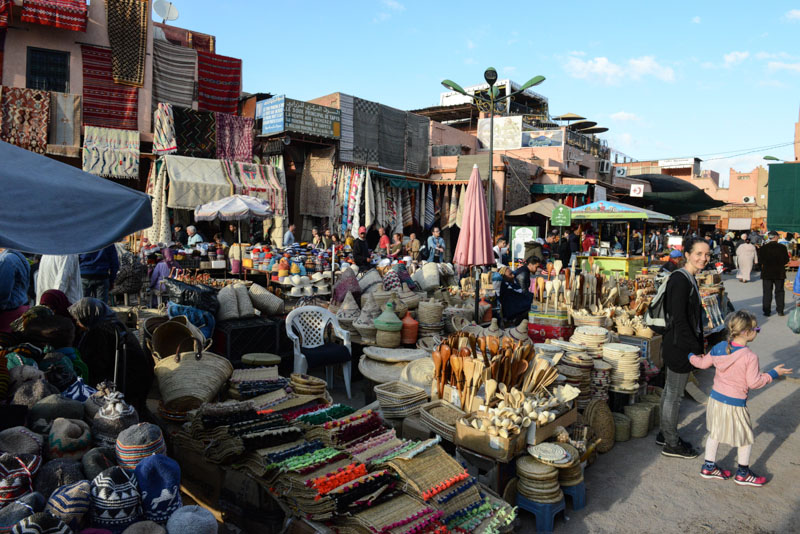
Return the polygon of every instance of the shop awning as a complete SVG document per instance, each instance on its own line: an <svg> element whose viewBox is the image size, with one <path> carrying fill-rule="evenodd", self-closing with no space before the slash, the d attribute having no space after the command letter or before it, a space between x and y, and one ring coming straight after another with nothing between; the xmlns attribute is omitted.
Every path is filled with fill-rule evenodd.
<svg viewBox="0 0 800 534"><path fill-rule="evenodd" d="M188 209L194 210L196 206L227 197L235 193L232 183L227 179L221 160L193 158L173 155L164 156L167 167L167 173L169 181L169 191L167 206L171 208Z"/></svg>
<svg viewBox="0 0 800 534"><path fill-rule="evenodd" d="M593 220L645 220L651 222L670 222L674 220L671 216L623 203L607 201L599 201L571 209L572 219Z"/></svg>
<svg viewBox="0 0 800 534"><path fill-rule="evenodd" d="M653 192L645 192L643 197L646 204L651 206L659 212L675 216L683 215L723 206L724 202L712 198L704 191L688 181L667 175L655 174L635 175L635 178L649 182Z"/></svg>
<svg viewBox="0 0 800 534"><path fill-rule="evenodd" d="M552 199L548 198L533 203L513 211L506 213L507 217L523 216L535 213L549 218L555 208L559 203Z"/></svg>
<svg viewBox="0 0 800 534"><path fill-rule="evenodd" d="M401 189L419 189L421 184L418 182L410 180L404 176L374 170L370 170L370 176L388 180L390 186Z"/></svg>
<svg viewBox="0 0 800 534"><path fill-rule="evenodd" d="M534 194L586 194L588 191L588 185L584 184L583 185L563 184L532 184L530 187L530 192Z"/></svg>

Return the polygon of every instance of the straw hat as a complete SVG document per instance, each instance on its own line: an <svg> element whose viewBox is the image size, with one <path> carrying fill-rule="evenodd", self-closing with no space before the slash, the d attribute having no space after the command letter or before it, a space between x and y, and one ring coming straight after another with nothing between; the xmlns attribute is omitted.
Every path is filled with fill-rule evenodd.
<svg viewBox="0 0 800 534"><path fill-rule="evenodd" d="M430 396L434 372L434 364L432 358L421 358L408 363L401 373L400 379L401 381L423 388Z"/></svg>
<svg viewBox="0 0 800 534"><path fill-rule="evenodd" d="M306 296L313 296L314 294L314 290L313 286L309 285L304 285L302 288L303 295Z"/></svg>
<svg viewBox="0 0 800 534"><path fill-rule="evenodd" d="M294 286L293 288L292 286L290 293L288 294L292 297L302 297L303 295L303 289L299 286Z"/></svg>
<svg viewBox="0 0 800 534"><path fill-rule="evenodd" d="M323 274L320 272L315 272L311 277L311 282L315 283L323 280Z"/></svg>
<svg viewBox="0 0 800 534"><path fill-rule="evenodd" d="M406 362L392 364L377 361L362 355L360 359L358 367L360 372L367 378L372 381L378 383L390 382L400 380L401 375L407 364Z"/></svg>
<svg viewBox="0 0 800 534"><path fill-rule="evenodd" d="M295 274L290 277L288 281L295 286L300 285L301 281L301 277L299 274Z"/></svg>

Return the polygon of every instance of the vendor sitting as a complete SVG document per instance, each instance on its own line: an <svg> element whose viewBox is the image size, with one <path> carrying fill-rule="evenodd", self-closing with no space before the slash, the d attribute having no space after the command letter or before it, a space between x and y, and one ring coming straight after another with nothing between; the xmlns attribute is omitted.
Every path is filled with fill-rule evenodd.
<svg viewBox="0 0 800 534"><path fill-rule="evenodd" d="M616 242L614 246L612 256L617 257L623 257L626 255L625 254L622 247L622 243L620 242Z"/></svg>
<svg viewBox="0 0 800 534"><path fill-rule="evenodd" d="M191 247L204 242L202 235L198 234L195 226L188 226L186 230L188 235L188 246Z"/></svg>
<svg viewBox="0 0 800 534"><path fill-rule="evenodd" d="M514 274L508 266L502 266L499 271L502 278L499 297L504 321L507 325L511 324L515 325L525 318L530 310L532 299L532 294L524 291L517 281Z"/></svg>
<svg viewBox="0 0 800 534"><path fill-rule="evenodd" d="M533 257L530 257L519 267L513 273L518 284L526 295L530 294L532 298L531 283L536 273L541 266L539 260Z"/></svg>
<svg viewBox="0 0 800 534"><path fill-rule="evenodd" d="M681 266L679 264L683 255L680 250L672 250L669 255L668 261L661 266L661 270L664 271L673 272Z"/></svg>

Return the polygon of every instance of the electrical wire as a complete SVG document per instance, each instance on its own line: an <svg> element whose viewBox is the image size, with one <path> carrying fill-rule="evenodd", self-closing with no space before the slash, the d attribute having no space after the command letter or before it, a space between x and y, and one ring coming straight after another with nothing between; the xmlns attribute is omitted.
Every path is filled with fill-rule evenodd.
<svg viewBox="0 0 800 534"><path fill-rule="evenodd" d="M714 152L715 153L698 154L690 156L663 158L665 157L641 160L642 161L651 161L669 159L682 159L715 155L724 154L730 154L728 155L705 159L702 161L713 161L723 159L727 159L762 151L791 146L796 144L800 144L800 140L786 143L775 144L756 147L739 149L735 150Z"/></svg>

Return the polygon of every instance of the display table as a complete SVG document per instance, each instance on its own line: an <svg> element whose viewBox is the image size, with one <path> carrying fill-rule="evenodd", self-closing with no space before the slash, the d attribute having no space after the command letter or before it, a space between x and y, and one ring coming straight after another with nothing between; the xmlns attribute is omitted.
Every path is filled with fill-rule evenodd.
<svg viewBox="0 0 800 534"><path fill-rule="evenodd" d="M647 258L643 256L633 256L629 257L615 256L591 256L594 265L599 265L600 272L606 275L610 275L615 272L624 274L626 278L630 278L634 277L641 272L642 268L647 266ZM583 265L583 262L589 260L590 256L578 256L578 266Z"/></svg>

